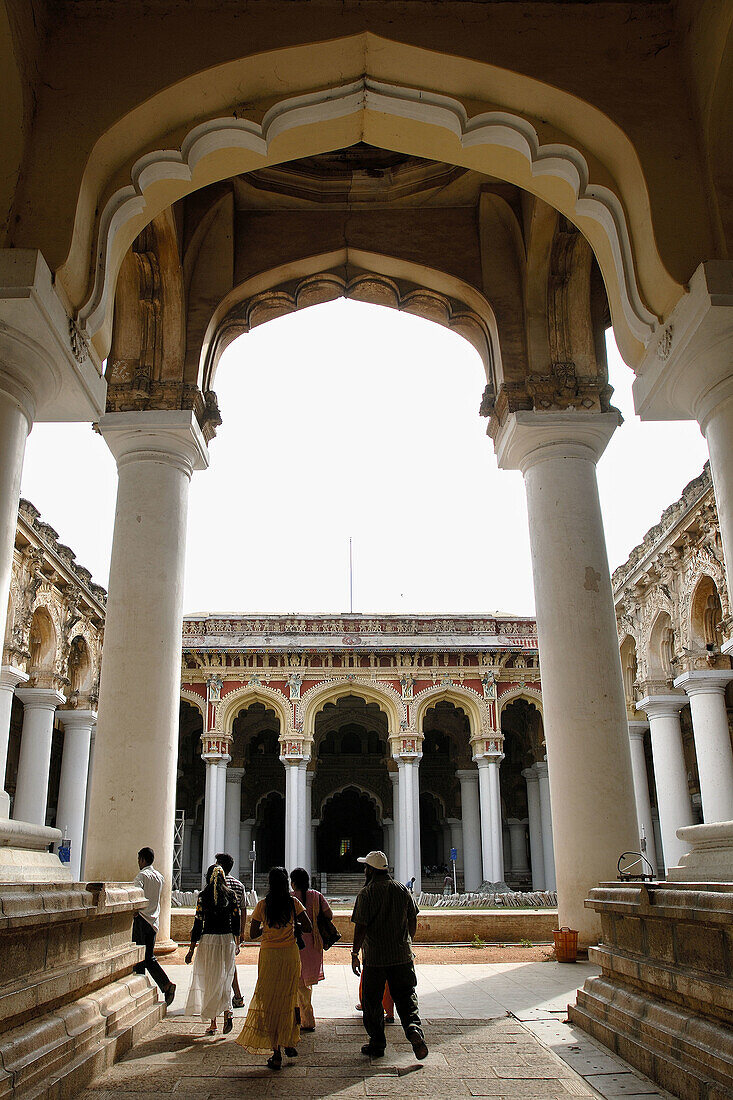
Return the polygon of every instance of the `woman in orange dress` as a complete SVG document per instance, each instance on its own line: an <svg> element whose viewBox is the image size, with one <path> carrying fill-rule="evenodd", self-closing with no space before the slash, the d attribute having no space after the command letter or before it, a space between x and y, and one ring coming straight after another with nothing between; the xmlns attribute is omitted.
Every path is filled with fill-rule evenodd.
<svg viewBox="0 0 733 1100"><path fill-rule="evenodd" d="M250 928L250 940L262 939L258 964L258 978L243 1029L236 1041L251 1053L273 1052L266 1064L275 1071L282 1067L282 1051L290 1058L296 1057L300 1033L297 1011L298 1003L298 990L301 968L299 948L295 938L295 916L304 932L312 932L312 925L302 904L290 895L288 873L284 867L273 867L269 873L269 889L266 897L258 902L252 913Z"/></svg>

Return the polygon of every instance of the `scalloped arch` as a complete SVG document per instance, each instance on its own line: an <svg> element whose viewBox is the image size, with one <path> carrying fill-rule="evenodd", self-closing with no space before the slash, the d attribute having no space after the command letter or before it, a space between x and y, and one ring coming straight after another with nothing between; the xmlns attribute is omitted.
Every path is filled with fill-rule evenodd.
<svg viewBox="0 0 733 1100"><path fill-rule="evenodd" d="M649 192L637 153L623 131L598 109L567 93L523 75L445 55L435 80L442 91L421 86L417 75L435 71L433 54L366 33L328 43L308 44L230 63L208 75L210 86L219 88L220 116L192 123L193 104L202 102L195 90L208 74L196 74L174 89L165 89L121 120L99 139L88 160L80 188L71 249L58 275L71 301L79 303L79 319L101 356L106 354L117 270L129 245L154 215L190 192L231 175L362 140L456 164L470 166L531 191L576 222L591 243L606 282L619 344L629 362L638 362L660 316L669 312L685 289L670 276L659 255L649 214ZM280 54L290 72L323 72L342 72L342 82L313 91L290 76L288 93L280 98L272 82ZM240 117L230 107L252 83L247 101L268 100L272 104L259 122ZM172 148L154 148L158 133L156 116L177 115L178 122L168 130L181 135ZM469 116L460 96L481 102L502 104L503 108ZM524 111L531 114L554 139L544 143ZM84 299L90 252L94 286ZM120 158L127 147L127 180ZM389 82L400 71L404 86ZM640 288L637 265L643 274L644 294ZM345 74L367 74L351 80Z"/></svg>
<svg viewBox="0 0 733 1100"><path fill-rule="evenodd" d="M322 798L320 805L320 816L323 817L324 807L337 796L346 790L352 788L365 796L374 804L377 809L377 815L380 825L383 823L385 815L382 801L374 791L355 780L350 780L338 788L330 792Z"/></svg>
<svg viewBox="0 0 733 1100"><path fill-rule="evenodd" d="M263 685L249 685L233 690L222 696L221 701L217 709L216 726L217 731L231 738L234 719L240 710L255 702L259 702L274 710L280 721L280 740L292 739L295 733L293 724L292 705L283 693Z"/></svg>
<svg viewBox="0 0 733 1100"><path fill-rule="evenodd" d="M448 701L465 711L469 720L471 742L480 737L482 732L489 729L489 712L484 699L472 689L459 685L447 685L427 688L417 694L413 701L415 727L422 737L425 714L437 701Z"/></svg>
<svg viewBox="0 0 733 1100"><path fill-rule="evenodd" d="M200 695L190 689L181 688L180 693L181 700L185 701L197 708L204 720L206 716L206 700Z"/></svg>
<svg viewBox="0 0 733 1100"><path fill-rule="evenodd" d="M517 686L499 695L497 699L497 704L499 719L505 707L516 699L523 698L536 706L544 721L543 707L541 690L534 688Z"/></svg>
<svg viewBox="0 0 733 1100"><path fill-rule="evenodd" d="M358 678L351 680L334 680L319 684L308 690L302 697L298 706L298 718L306 745L314 742L316 714L329 702L336 702L339 698L352 695L377 704L388 717L388 737L393 738L399 734L401 723L406 722L406 713L401 696L387 684Z"/></svg>
<svg viewBox="0 0 733 1100"><path fill-rule="evenodd" d="M441 325L467 340L480 356L488 380L496 382L496 369L500 364L500 343L496 319L490 304L476 289L451 276L402 260L398 262L384 256L362 250L346 247L338 251L308 257L254 276L230 292L213 313L203 341L200 388L205 391L213 387L216 367L223 351L237 337L266 322L293 312L342 297L384 306L413 314ZM346 279L334 269L361 268L355 276ZM300 279L293 288L293 278Z"/></svg>

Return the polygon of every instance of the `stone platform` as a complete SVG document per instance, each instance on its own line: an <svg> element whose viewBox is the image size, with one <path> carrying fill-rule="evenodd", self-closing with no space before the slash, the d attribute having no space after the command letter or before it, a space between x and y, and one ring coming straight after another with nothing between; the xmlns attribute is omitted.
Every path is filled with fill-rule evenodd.
<svg viewBox="0 0 733 1100"><path fill-rule="evenodd" d="M729 1100L733 1095L733 883L604 883L592 891L586 905L600 913L603 937L598 947L589 949L589 959L601 967L602 975L588 979L569 1010L569 1019L682 1100Z"/></svg>
<svg viewBox="0 0 733 1100"><path fill-rule="evenodd" d="M416 942L426 944L470 943L475 936L487 943L519 943L527 939L534 944L553 942L552 930L557 927L557 909L524 909L432 910L424 909L419 915ZM181 944L188 942L194 917L194 909L174 908L171 912L171 938ZM334 921L345 944L353 943L353 926L350 920L352 906L347 909L334 909Z"/></svg>
<svg viewBox="0 0 733 1100"><path fill-rule="evenodd" d="M46 883L30 885L0 884L0 1100L57 1100L77 1096L94 1077L102 1072L161 1020L164 1009L157 1001L157 991L146 977L131 972L143 951L129 942L133 914L145 904L143 891L129 883L88 884Z"/></svg>

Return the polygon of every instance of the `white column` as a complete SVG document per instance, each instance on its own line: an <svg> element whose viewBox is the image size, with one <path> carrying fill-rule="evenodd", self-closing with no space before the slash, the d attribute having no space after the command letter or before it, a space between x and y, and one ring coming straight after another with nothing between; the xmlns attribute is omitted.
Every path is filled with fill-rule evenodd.
<svg viewBox="0 0 733 1100"><path fill-rule="evenodd" d="M45 826L52 739L55 711L65 700L65 696L57 690L46 688L24 688L16 692L24 706L24 712L13 815L13 819Z"/></svg>
<svg viewBox="0 0 733 1100"><path fill-rule="evenodd" d="M545 888L548 892L557 890L554 848L554 824L551 806L551 790L548 773L547 759L535 765L537 771L539 783L540 811L542 827L542 840L544 867Z"/></svg>
<svg viewBox="0 0 733 1100"><path fill-rule="evenodd" d="M725 698L726 685L733 679L733 671L728 670L688 671L674 681L675 688L683 688L689 697L700 784L704 823L710 823L733 820L733 756Z"/></svg>
<svg viewBox="0 0 733 1100"><path fill-rule="evenodd" d="M496 881L504 881L504 858L500 787L500 775L499 771L501 762L504 758L503 755L489 757L490 794L491 798L491 824L492 862Z"/></svg>
<svg viewBox="0 0 733 1100"><path fill-rule="evenodd" d="M227 755L217 763L216 830L215 835L216 839L215 854L225 850L227 793L226 794L228 767L231 757Z"/></svg>
<svg viewBox="0 0 733 1100"><path fill-rule="evenodd" d="M542 833L542 825L539 786L539 777L535 764L521 772L526 781L529 828L531 870L532 874L532 888L536 891L542 891L546 890L545 881L543 844Z"/></svg>
<svg viewBox="0 0 733 1100"><path fill-rule="evenodd" d="M479 773L477 768L456 771L456 775L459 780L461 789L461 813L462 845L457 845L459 852L459 866L462 862L464 876L464 888L466 892L475 892L480 888L483 879L482 870L481 827L479 804Z"/></svg>
<svg viewBox="0 0 733 1100"><path fill-rule="evenodd" d="M496 826L496 808L494 804L495 798L493 777L494 765L489 757L482 756L474 758L478 768L479 780L479 791L481 831L482 873L483 882L498 882L497 875L498 866L497 857L497 851L501 841L495 834Z"/></svg>
<svg viewBox="0 0 733 1100"><path fill-rule="evenodd" d="M70 870L74 881L80 881L90 750L92 730L98 717L95 710L67 710L60 713L64 727L64 738L56 822L56 826L71 839Z"/></svg>
<svg viewBox="0 0 733 1100"><path fill-rule="evenodd" d="M220 850L218 846L219 788L219 763L223 758L220 751L210 752L205 751L201 754L206 766L205 784L203 839L202 866L201 871L203 884L208 869L215 861L215 854Z"/></svg>
<svg viewBox="0 0 733 1100"><path fill-rule="evenodd" d="M414 813L415 807L412 759L397 758L399 781L399 794L398 798L399 814L399 832L401 844L402 869L401 880L405 882L413 876L417 879L417 870L415 866L415 830Z"/></svg>
<svg viewBox="0 0 733 1100"><path fill-rule="evenodd" d="M303 853L303 842L302 831L304 827L303 811L305 804L305 767L308 763L299 758L290 758L280 757L285 767L286 781L285 832L285 864L289 872L296 866L303 865L299 858Z"/></svg>
<svg viewBox="0 0 733 1100"><path fill-rule="evenodd" d="M414 839L414 869L411 873L415 875L414 891L417 896L422 890L422 867L420 821L420 801L419 766L422 754L412 759L413 785L413 802L414 806L413 815Z"/></svg>
<svg viewBox="0 0 733 1100"><path fill-rule="evenodd" d="M641 842L642 829L646 840L646 857L656 875L658 871L651 811L651 807L644 746L644 735L649 726L648 722L630 720L628 723L636 804L639 828L639 837Z"/></svg>
<svg viewBox="0 0 733 1100"><path fill-rule="evenodd" d="M404 871L404 860L402 844L401 818L399 800L399 760L398 765L398 771L388 773L392 785L394 844L393 860L394 876L399 882L404 882L406 878Z"/></svg>
<svg viewBox="0 0 733 1100"><path fill-rule="evenodd" d="M6 622L16 530L21 478L27 437L32 427L35 410L35 404L30 392L17 377L11 377L7 370L6 351L0 332L0 643L5 638Z"/></svg>
<svg viewBox="0 0 733 1100"><path fill-rule="evenodd" d="M392 819L385 817L382 822L384 834L385 853L391 866L394 867L394 827Z"/></svg>
<svg viewBox="0 0 733 1100"><path fill-rule="evenodd" d="M529 870L527 859L526 834L527 820L513 819L506 819L509 831L511 858L511 868L513 872L523 873Z"/></svg>
<svg viewBox="0 0 733 1100"><path fill-rule="evenodd" d="M302 840L303 854L302 865L311 875L313 870L312 847L312 788L315 772L307 770L308 761L304 763L303 790L304 803L302 813Z"/></svg>
<svg viewBox="0 0 733 1100"><path fill-rule="evenodd" d="M192 472L208 465L207 449L194 414L182 410L106 414L100 421L100 430L116 459L119 475L101 675L96 755L91 797L90 824L85 873L89 879L127 880L134 871L134 853L145 844L155 849L156 863L166 879L162 896L159 940L170 939L170 875L173 853L178 737L183 586L189 489Z"/></svg>
<svg viewBox="0 0 733 1100"><path fill-rule="evenodd" d="M637 709L645 712L649 720L662 848L662 853L658 855L658 864L663 857L665 867L677 866L682 856L689 850L689 846L679 839L676 834L678 828L694 823L683 749L679 712L686 703L686 697L680 694L668 694L644 697L637 705Z"/></svg>
<svg viewBox="0 0 733 1100"><path fill-rule="evenodd" d="M245 772L244 768L235 768L227 767L225 777L225 825L223 850L231 855L234 861L231 874L236 878L240 878L240 852L241 830L240 826L241 810L241 785Z"/></svg>
<svg viewBox="0 0 733 1100"><path fill-rule="evenodd" d="M4 788L6 773L12 706L15 689L29 680L28 675L20 669L12 665L4 665L0 670L0 820L7 819L9 815L9 797Z"/></svg>
<svg viewBox="0 0 733 1100"><path fill-rule="evenodd" d="M619 413L572 410L561 412L520 412L508 414L495 439L500 468L522 470L526 488L543 696L544 720L554 812L553 830L556 856L560 923L578 929L582 946L597 941L600 929L598 915L584 907L585 898L597 883L616 879L618 853L633 848L637 829L625 698L619 654L615 612L596 477L596 464L619 422ZM583 782L578 782L576 769L567 764L574 759L583 761Z"/></svg>

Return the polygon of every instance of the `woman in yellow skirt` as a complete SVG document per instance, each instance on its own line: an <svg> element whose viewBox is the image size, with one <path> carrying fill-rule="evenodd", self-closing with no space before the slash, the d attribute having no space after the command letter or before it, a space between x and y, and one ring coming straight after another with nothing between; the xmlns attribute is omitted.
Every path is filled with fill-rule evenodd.
<svg viewBox="0 0 733 1100"><path fill-rule="evenodd" d="M288 872L284 867L273 867L269 873L269 889L266 897L258 902L252 913L250 928L250 940L262 939L258 964L258 978L243 1029L236 1041L251 1053L273 1052L266 1065L277 1071L282 1067L281 1047L288 1058L296 1057L300 1031L297 1013L299 980L301 968L299 948L295 938L295 919L296 915L303 932L312 932L312 924L302 904L290 895Z"/></svg>

